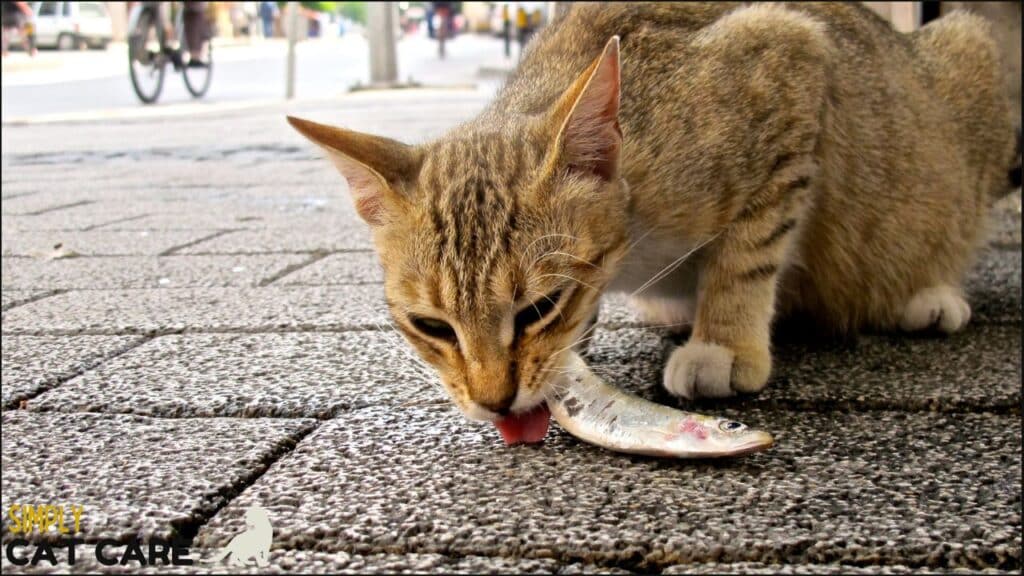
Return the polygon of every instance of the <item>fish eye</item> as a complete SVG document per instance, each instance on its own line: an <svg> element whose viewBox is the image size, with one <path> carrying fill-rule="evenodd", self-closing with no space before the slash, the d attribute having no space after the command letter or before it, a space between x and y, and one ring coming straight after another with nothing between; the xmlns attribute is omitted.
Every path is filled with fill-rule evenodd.
<svg viewBox="0 0 1024 576"><path fill-rule="evenodd" d="M457 343L457 336L453 327L448 323L438 319L422 317L410 317L410 321L415 328L423 334L429 337L446 341L453 343Z"/></svg>
<svg viewBox="0 0 1024 576"><path fill-rule="evenodd" d="M514 321L516 333L520 334L529 326L547 317L556 306L561 296L561 291L558 290L548 295L544 296L528 305L516 314Z"/></svg>
<svg viewBox="0 0 1024 576"><path fill-rule="evenodd" d="M720 430L727 432L737 432L747 427L743 424L736 421L727 421L722 422L719 426Z"/></svg>

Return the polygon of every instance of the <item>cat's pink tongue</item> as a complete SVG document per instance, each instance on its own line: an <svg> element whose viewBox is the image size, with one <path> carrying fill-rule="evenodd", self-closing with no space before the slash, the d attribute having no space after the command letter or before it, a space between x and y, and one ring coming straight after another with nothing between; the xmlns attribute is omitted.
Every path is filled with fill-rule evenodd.
<svg viewBox="0 0 1024 576"><path fill-rule="evenodd" d="M495 423L507 445L511 445L519 443L536 443L542 441L546 434L549 426L550 412L546 404L542 404L536 408L526 413L509 416Z"/></svg>

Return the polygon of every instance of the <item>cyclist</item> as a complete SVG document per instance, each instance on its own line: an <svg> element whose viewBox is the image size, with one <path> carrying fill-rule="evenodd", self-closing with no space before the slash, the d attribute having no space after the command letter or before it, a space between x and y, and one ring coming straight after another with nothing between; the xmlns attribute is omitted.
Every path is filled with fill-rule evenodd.
<svg viewBox="0 0 1024 576"><path fill-rule="evenodd" d="M205 67L206 57L204 53L205 41L209 39L211 34L207 13L209 2L203 1L182 1L185 46L178 49L187 50L190 56L188 66L193 67ZM154 2L160 14L160 19L164 24L166 38L175 38L174 19L170 13L172 2ZM185 65L179 50L171 51L169 55L177 67Z"/></svg>
<svg viewBox="0 0 1024 576"><path fill-rule="evenodd" d="M2 6L2 44L2 55L7 57L10 35L15 31L20 31L25 49L31 57L36 55L36 49L34 43L34 33L32 26L33 13L27 2L21 1L3 1Z"/></svg>

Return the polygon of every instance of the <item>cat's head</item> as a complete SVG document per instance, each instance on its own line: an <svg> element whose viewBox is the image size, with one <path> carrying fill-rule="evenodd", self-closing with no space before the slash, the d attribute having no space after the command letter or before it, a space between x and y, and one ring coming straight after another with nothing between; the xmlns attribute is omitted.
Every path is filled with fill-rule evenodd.
<svg viewBox="0 0 1024 576"><path fill-rule="evenodd" d="M323 148L347 181L358 213L371 227L385 273L386 298L397 327L425 360L434 366L455 402L471 419L494 420L505 414L523 412L540 404L561 367L562 356L587 331L601 293L628 247L629 193L618 172L622 135L618 124L619 82L618 38L612 38L601 55L549 109L535 115L512 117L485 116L432 143L416 146L289 117L294 128Z"/></svg>

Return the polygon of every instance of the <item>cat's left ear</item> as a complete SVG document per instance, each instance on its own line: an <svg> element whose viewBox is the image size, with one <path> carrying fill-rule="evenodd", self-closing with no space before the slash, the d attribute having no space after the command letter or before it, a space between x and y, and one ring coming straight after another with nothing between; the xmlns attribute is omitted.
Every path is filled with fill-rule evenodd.
<svg viewBox="0 0 1024 576"><path fill-rule="evenodd" d="M602 53L559 99L550 112L551 121L559 127L551 160L556 166L610 180L617 176L622 137L618 117L620 98L620 70L619 37L614 35L607 43Z"/></svg>

